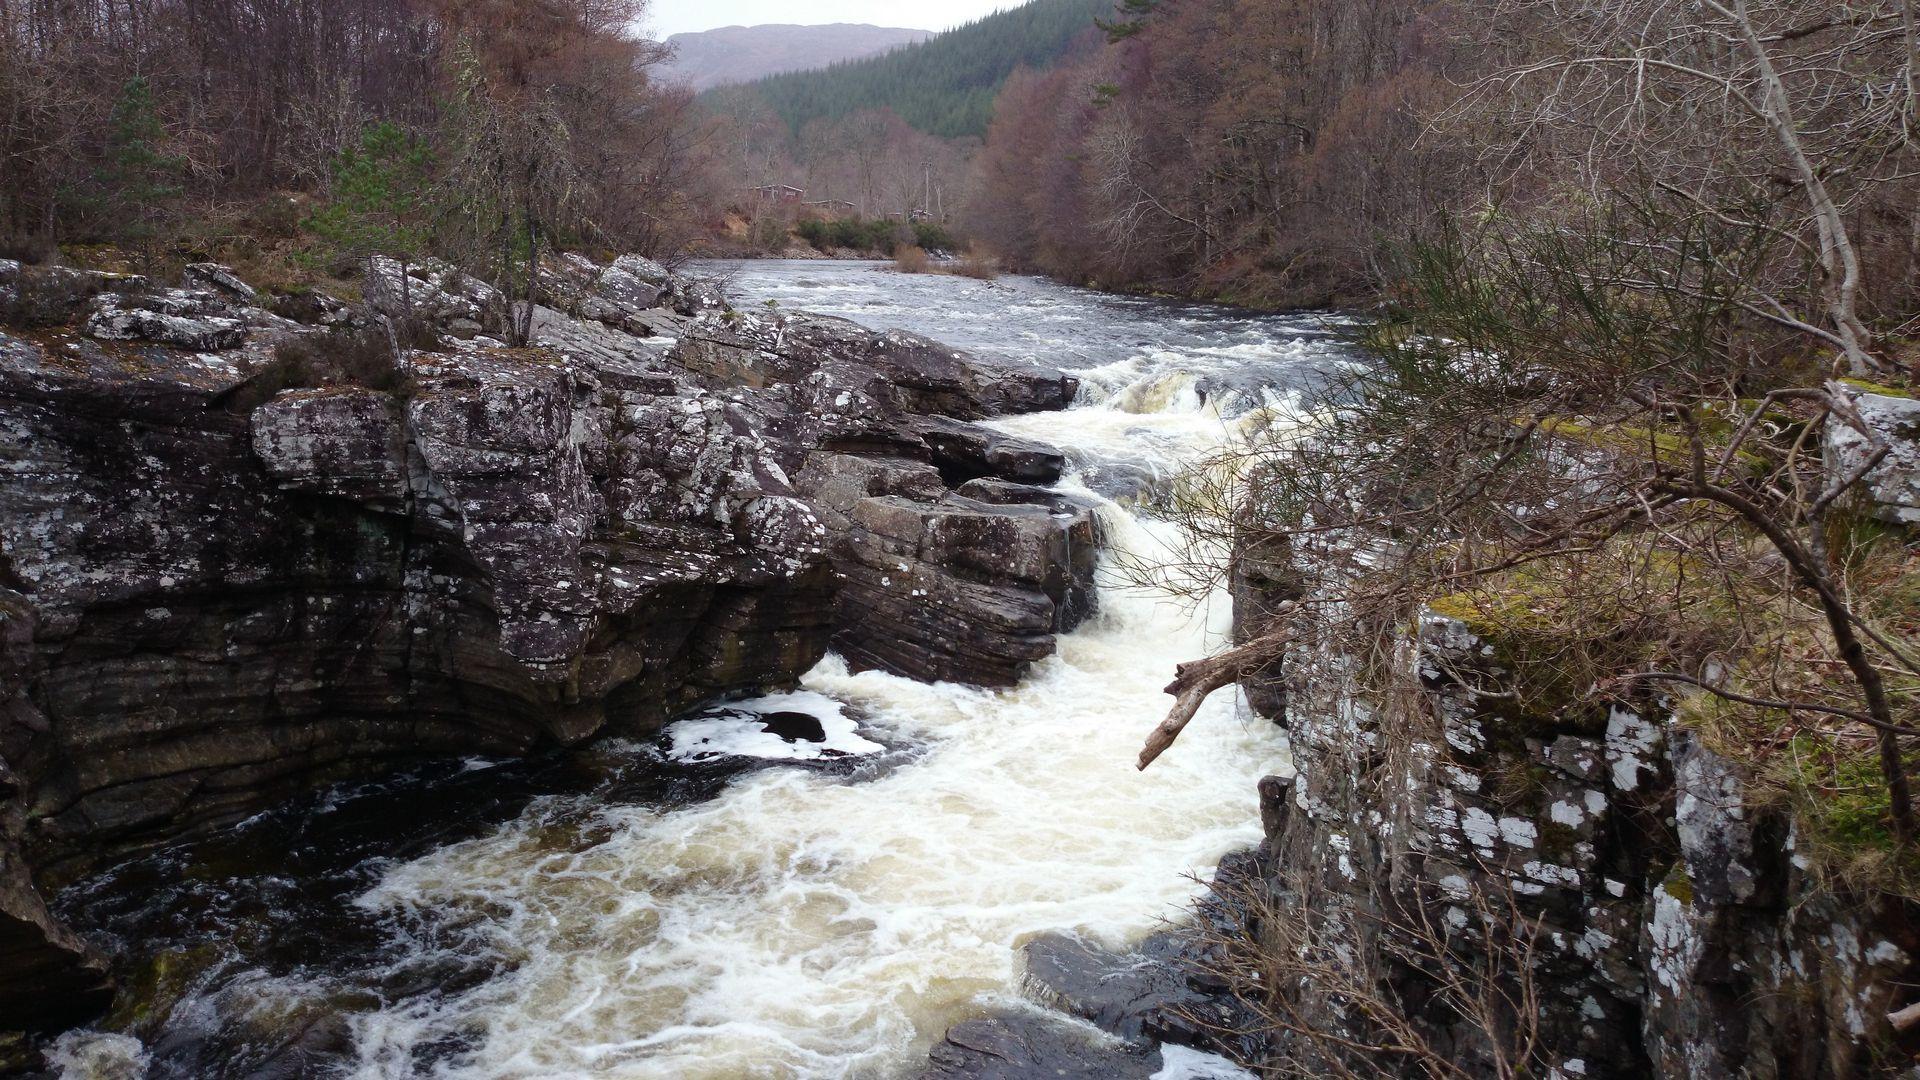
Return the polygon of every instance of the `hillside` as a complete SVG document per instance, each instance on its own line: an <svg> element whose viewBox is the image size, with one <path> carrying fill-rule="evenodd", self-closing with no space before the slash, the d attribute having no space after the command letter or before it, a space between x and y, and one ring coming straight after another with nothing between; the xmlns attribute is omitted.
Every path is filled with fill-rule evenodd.
<svg viewBox="0 0 1920 1080"><path fill-rule="evenodd" d="M684 82L697 90L750 81L781 73L807 71L842 62L870 58L905 45L922 42L933 36L932 31L855 24L805 26L778 24L724 27L710 31L676 34L666 40L676 54L660 71L664 78Z"/></svg>
<svg viewBox="0 0 1920 1080"><path fill-rule="evenodd" d="M1113 11L1114 0L1036 0L1023 6L989 16L920 43L868 59L839 63L823 70L779 75L747 84L742 90L760 98L796 132L815 119L835 119L866 109L888 107L922 132L945 138L985 135L998 91L1015 69L1047 67L1062 58L1082 35L1097 34L1093 21Z"/></svg>

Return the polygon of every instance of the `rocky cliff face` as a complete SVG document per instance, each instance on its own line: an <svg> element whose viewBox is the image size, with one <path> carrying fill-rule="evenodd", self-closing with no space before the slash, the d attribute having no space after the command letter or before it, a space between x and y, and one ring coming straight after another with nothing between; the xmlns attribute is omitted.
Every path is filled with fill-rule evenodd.
<svg viewBox="0 0 1920 1080"><path fill-rule="evenodd" d="M783 461L827 526L843 587L835 619L834 647L857 668L879 668L925 681L953 681L988 686L1014 686L1033 662L1053 653L1055 634L1070 629L1092 610L1096 523L1092 506L1033 485L1058 481L1065 463L1060 451L965 421L1005 414L1062 408L1074 397L1074 381L1056 371L984 363L912 334L871 332L846 321L807 316L755 317L695 330L681 337L670 358L691 375L713 385L758 387L764 399L783 404L765 423L792 452Z"/></svg>
<svg viewBox="0 0 1920 1080"><path fill-rule="evenodd" d="M1051 647L1051 631L1084 607L1088 514L1046 505L1044 491L956 504L923 413L970 418L1064 404L1073 387L1059 372L992 367L923 341L824 320L742 318L706 290L639 259L602 268L576 260L552 267L533 348L509 349L487 335L503 314L497 293L445 270L377 262L364 308L311 296L274 314L224 268L196 268L182 287L0 263L0 299L19 321L0 330L0 542L0 1028L58 1026L98 1008L108 992L101 961L47 916L38 891L108 854L235 818L307 786L430 755L526 753L611 731L644 732L705 698L790 685L837 639L917 633L916 611L937 608L957 624L1019 606L1018 645L970 667L937 650L895 658L896 671L990 682ZM913 549L925 572L886 609L835 605L845 579L866 583L871 565L849 521L874 511L823 480L874 453L919 479L885 498L906 525L869 528ZM952 421L977 454L967 478L1033 479L1045 447L1020 447ZM425 328L438 343L393 358L384 327ZM969 544L1025 543L1012 568L988 565Z"/></svg>
<svg viewBox="0 0 1920 1080"><path fill-rule="evenodd" d="M1420 686L1413 699L1390 706L1295 710L1286 718L1299 775L1268 781L1263 915L1245 928L1265 949L1305 960L1354 959L1384 976L1387 1000L1469 1075L1499 1075L1488 1041L1444 1002L1437 980L1498 971L1506 991L1527 994L1519 1014L1537 1018L1540 1051L1556 1077L1855 1076L1889 1074L1908 1057L1897 1050L1887 1015L1913 1001L1920 941L1900 911L1830 892L1796 858L1794 825L1784 813L1755 805L1738 774L1654 699L1632 704L1594 700L1544 715L1517 709L1497 643L1460 619L1428 615L1406 651ZM1272 992L1290 1016L1340 1036L1363 1032L1353 1000L1303 965ZM1312 1067L1325 1042L1281 1034L1268 1053ZM1418 928L1429 955L1412 956L1382 928ZM1271 601L1269 591L1242 583L1241 600L1256 607ZM1380 1068L1419 1074L1409 1058L1381 1055ZM1299 927L1313 927L1315 941L1303 945ZM1519 941L1504 929L1527 927Z"/></svg>

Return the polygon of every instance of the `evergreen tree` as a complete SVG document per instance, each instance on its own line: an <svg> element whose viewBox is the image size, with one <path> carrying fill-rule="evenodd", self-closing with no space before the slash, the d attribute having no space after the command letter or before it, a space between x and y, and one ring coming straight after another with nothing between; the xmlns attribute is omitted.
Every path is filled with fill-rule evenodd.
<svg viewBox="0 0 1920 1080"><path fill-rule="evenodd" d="M366 127L357 146L341 151L333 167L332 198L306 222L308 228L332 248L332 254L360 260L383 254L404 260L417 256L424 248L427 240L426 193L431 170L431 155L427 146L390 122L383 122Z"/></svg>
<svg viewBox="0 0 1920 1080"><path fill-rule="evenodd" d="M1096 20L1098 26L1108 34L1109 43L1116 43L1133 36L1145 28L1149 16L1160 6L1161 0L1119 0L1119 18L1112 20Z"/></svg>
<svg viewBox="0 0 1920 1080"><path fill-rule="evenodd" d="M151 87L145 78L136 76L125 83L109 117L104 163L95 175L87 207L113 222L118 235L138 245L150 260L152 243L173 218L184 189L185 160L162 150L165 134Z"/></svg>

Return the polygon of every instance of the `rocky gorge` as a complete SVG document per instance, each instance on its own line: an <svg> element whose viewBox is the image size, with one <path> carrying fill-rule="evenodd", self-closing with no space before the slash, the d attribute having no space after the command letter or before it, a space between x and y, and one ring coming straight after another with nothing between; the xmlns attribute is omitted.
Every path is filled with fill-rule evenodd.
<svg viewBox="0 0 1920 1080"><path fill-rule="evenodd" d="M525 754L613 733L646 733L705 699L788 688L833 645L857 663L918 677L1008 686L1088 610L1094 527L1089 507L1029 485L1057 480L1062 458L1049 447L977 429L970 420L1067 404L1075 382L1056 370L988 363L920 338L800 315L739 313L699 285L634 257L601 267L575 260L553 268L529 347L501 344L502 297L445 269L378 261L361 305L313 295L270 302L221 266L194 266L177 288L135 277L0 263L0 291L15 319L0 334L0 398L8 479L3 494L6 710L0 736L0 1026L16 1033L55 1030L100 1011L113 993L106 960L48 912L44 896L106 858L232 822L315 786L438 756ZM390 360L383 334L403 322L432 341Z"/></svg>
<svg viewBox="0 0 1920 1080"><path fill-rule="evenodd" d="M193 266L179 284L0 263L9 480L4 493L6 712L0 724L0 1063L67 1076L925 1075L930 1078L1239 1078L1227 1060L1330 1076L1329 1040L1372 1037L1388 1012L1465 1076L1500 1076L1523 1051L1562 1077L1902 1075L1918 942L1906 908L1839 895L1806 861L1795 815L1760 795L1664 695L1575 694L1549 708L1517 707L1511 629L1459 599L1435 596L1393 659L1411 692L1393 700L1300 698L1287 677L1249 677L1144 778L1130 764L1172 662L1258 636L1309 577L1286 553L1243 545L1202 619L1115 584L1113 554L1171 562L1154 509L1177 465L1239 425L1262 423L1297 371L1347 360L1324 330L1114 299L1084 317L1053 287L868 280L869 270L761 270L732 304L703 281L633 259L551 262L528 348L501 343L502 297L441 267L379 262L361 302L259 296L224 267ZM1898 529L1912 513L1910 399L1859 388L1853 403L1896 448L1866 476L1873 518ZM1517 995L1527 1047L1488 1042L1458 986ZM1013 337L1061 321L1092 343L1085 354L1044 338L1060 368L1021 359ZM889 300L923 335L851 322L881 289L967 291ZM1420 1054L1379 1051L1374 1075L1433 1075ZM781 767L753 766L741 733L773 742ZM1826 449L1840 471L1866 460L1844 437ZM972 304L1015 312L994 337ZM89 1042L52 1038L107 1013Z"/></svg>

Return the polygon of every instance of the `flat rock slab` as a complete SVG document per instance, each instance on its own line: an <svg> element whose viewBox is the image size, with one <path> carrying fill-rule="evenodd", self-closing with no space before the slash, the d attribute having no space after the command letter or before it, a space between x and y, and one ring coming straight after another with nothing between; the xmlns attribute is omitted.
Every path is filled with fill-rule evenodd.
<svg viewBox="0 0 1920 1080"><path fill-rule="evenodd" d="M929 1053L930 1067L921 1075L923 1080L1148 1080L1162 1068L1160 1054L1101 1042L1093 1034L1065 1023L1016 1014L967 1021L954 1026Z"/></svg>
<svg viewBox="0 0 1920 1080"><path fill-rule="evenodd" d="M1153 935L1131 952L1112 952L1065 934L1043 934L1024 947L1029 993L1134 1045L1168 1041L1205 1047L1213 1042L1215 1026L1233 1027L1238 1013L1234 1005L1206 989L1193 959L1191 936L1178 931Z"/></svg>

